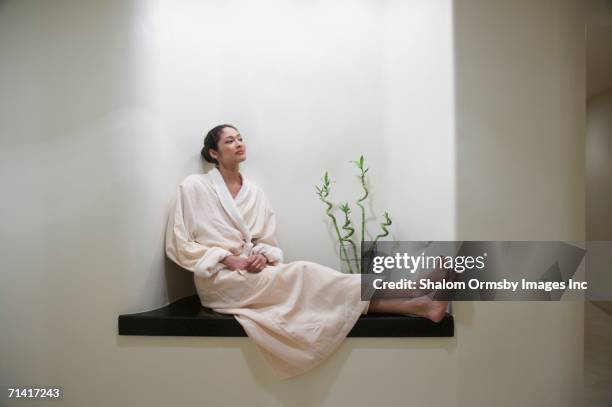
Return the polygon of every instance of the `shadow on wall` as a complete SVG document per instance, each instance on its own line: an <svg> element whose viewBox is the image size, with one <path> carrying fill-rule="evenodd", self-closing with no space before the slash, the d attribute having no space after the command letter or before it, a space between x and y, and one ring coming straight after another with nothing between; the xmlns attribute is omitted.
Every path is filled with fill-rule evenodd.
<svg viewBox="0 0 612 407"><path fill-rule="evenodd" d="M173 262L164 254L165 258L164 267L165 277L168 296L168 300L170 303L182 298L195 294L194 276L193 273L180 267Z"/></svg>

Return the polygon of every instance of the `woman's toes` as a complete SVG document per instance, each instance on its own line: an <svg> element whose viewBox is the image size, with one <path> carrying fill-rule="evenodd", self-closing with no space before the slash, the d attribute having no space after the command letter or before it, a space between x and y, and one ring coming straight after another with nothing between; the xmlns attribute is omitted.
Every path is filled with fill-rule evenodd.
<svg viewBox="0 0 612 407"><path fill-rule="evenodd" d="M447 302L445 301L432 301L431 304L430 308L429 319L436 323L441 321L444 317L446 313L447 306Z"/></svg>

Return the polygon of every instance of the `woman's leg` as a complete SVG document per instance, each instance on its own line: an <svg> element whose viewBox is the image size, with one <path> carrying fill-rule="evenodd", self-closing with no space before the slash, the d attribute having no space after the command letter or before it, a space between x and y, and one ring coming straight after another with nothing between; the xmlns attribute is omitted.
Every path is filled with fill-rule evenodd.
<svg viewBox="0 0 612 407"><path fill-rule="evenodd" d="M452 293L447 290L432 290L410 289L411 290L398 291L402 298L383 298L371 300L367 313L380 313L405 314L411 314L427 318L435 322L441 321L444 317L450 301L432 300L433 299L450 299ZM435 282L443 280L452 281L456 280L456 272L439 267L427 274L420 277Z"/></svg>
<svg viewBox="0 0 612 407"><path fill-rule="evenodd" d="M423 289L417 288L405 289L403 290L395 289L394 292L398 297L406 298L410 298L410 299L429 295L430 298L449 299L451 292L445 289L425 288ZM423 280L427 280L434 283L444 281L451 282L456 280L457 275L455 271L442 268L437 268L428 273L419 274L415 284L420 287ZM433 292L437 292L435 297L430 296Z"/></svg>
<svg viewBox="0 0 612 407"><path fill-rule="evenodd" d="M443 319L448 305L448 301L433 301L426 295L421 297L408 299L404 298L384 298L371 300L368 313L381 313L404 314L412 314L430 319L434 322L438 322Z"/></svg>

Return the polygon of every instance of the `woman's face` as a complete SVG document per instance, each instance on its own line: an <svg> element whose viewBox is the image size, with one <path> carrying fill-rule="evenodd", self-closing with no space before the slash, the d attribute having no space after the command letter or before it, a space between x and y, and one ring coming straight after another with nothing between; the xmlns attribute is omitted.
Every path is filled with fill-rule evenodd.
<svg viewBox="0 0 612 407"><path fill-rule="evenodd" d="M246 160L246 147L243 141L242 137L238 131L230 127L225 127L221 132L216 151L212 149L210 151L210 155L218 161L221 166L228 167L233 167Z"/></svg>

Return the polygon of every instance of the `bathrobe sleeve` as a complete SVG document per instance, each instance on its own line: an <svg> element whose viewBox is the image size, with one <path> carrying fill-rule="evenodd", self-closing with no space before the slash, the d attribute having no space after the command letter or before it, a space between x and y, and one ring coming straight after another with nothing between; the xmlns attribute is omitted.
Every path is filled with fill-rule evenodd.
<svg viewBox="0 0 612 407"><path fill-rule="evenodd" d="M183 185L179 185L173 209L170 213L167 226L166 235L166 253L169 258L180 266L202 277L209 277L221 268L226 267L220 262L226 257L233 253L221 247L203 244L195 241L192 233L195 221L196 212L188 189Z"/></svg>
<svg viewBox="0 0 612 407"><path fill-rule="evenodd" d="M283 253L279 246L276 234L276 217L266 196L264 194L263 198L265 203L265 221L261 236L253 238L254 247L253 248L253 253L259 253L265 256L270 264L274 265L278 265L279 263L283 263Z"/></svg>

